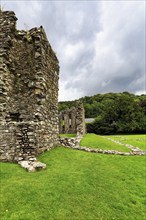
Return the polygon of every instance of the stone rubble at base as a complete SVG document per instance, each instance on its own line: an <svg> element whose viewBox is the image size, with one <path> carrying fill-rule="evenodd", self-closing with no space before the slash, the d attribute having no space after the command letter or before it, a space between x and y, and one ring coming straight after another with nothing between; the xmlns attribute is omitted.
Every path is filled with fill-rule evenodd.
<svg viewBox="0 0 146 220"><path fill-rule="evenodd" d="M46 168L46 164L42 163L38 161L33 161L33 162L26 160L28 161L26 161L22 160L24 161L19 161L18 164L25 169L26 169L30 172L34 172L41 169L45 169Z"/></svg>

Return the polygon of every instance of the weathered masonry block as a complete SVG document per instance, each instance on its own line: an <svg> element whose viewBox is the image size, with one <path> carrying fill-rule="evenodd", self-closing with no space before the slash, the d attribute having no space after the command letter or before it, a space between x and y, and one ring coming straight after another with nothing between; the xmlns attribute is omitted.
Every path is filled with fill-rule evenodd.
<svg viewBox="0 0 146 220"><path fill-rule="evenodd" d="M82 137L85 133L85 119L84 108L82 103L77 103L77 107L73 107L69 109L63 110L65 111L60 112L59 119L59 130L60 134L76 133L77 135L77 137Z"/></svg>
<svg viewBox="0 0 146 220"><path fill-rule="evenodd" d="M20 31L16 29L16 19L14 12L8 11L0 12L0 159L3 161L11 161L32 160L37 155L52 148L58 140L59 132L58 105L58 90L59 68L58 60L48 41L43 27L38 28L34 28L28 31Z"/></svg>

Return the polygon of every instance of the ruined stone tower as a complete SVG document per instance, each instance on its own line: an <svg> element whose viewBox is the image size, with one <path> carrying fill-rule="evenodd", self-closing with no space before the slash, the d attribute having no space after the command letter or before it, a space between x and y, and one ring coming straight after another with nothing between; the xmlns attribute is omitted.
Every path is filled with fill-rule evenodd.
<svg viewBox="0 0 146 220"><path fill-rule="evenodd" d="M48 41L43 28L34 28L28 31L20 31L16 29L16 19L14 12L8 11L0 12L0 159L3 161L11 161L30 160L37 155L53 147L53 145L57 142L59 133L58 108L58 90L59 66L57 58Z"/></svg>

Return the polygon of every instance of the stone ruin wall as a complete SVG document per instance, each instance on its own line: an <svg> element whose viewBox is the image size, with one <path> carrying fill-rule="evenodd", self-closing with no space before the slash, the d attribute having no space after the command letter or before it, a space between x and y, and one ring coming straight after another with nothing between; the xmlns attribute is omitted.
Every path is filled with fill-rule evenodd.
<svg viewBox="0 0 146 220"><path fill-rule="evenodd" d="M0 11L0 159L3 161L9 161L32 160L37 155L53 147L53 145L57 142L59 133L58 106L58 90L59 68L58 60L49 43L42 27L38 28L34 28L28 31L20 31L16 29L16 19L14 12L7 11L3 12Z"/></svg>
<svg viewBox="0 0 146 220"><path fill-rule="evenodd" d="M79 103L77 103L77 107L73 107L69 109L63 110L65 111L60 112L59 117L59 133L62 134L67 134L76 133L77 135L77 137L82 137L85 133L85 116L83 104Z"/></svg>

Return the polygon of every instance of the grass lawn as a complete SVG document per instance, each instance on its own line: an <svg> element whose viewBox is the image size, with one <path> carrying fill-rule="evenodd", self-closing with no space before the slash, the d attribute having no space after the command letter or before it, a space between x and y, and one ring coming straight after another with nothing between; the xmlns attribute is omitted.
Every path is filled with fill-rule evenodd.
<svg viewBox="0 0 146 220"><path fill-rule="evenodd" d="M111 138L115 140L121 141L120 142L125 144L129 144L136 147L140 148L142 150L146 150L146 135L144 134L140 134L142 135L120 135L108 136Z"/></svg>
<svg viewBox="0 0 146 220"><path fill-rule="evenodd" d="M76 134L60 134L60 137L65 137L72 138L73 136L73 138L77 136Z"/></svg>
<svg viewBox="0 0 146 220"><path fill-rule="evenodd" d="M144 156L125 156L109 155L89 153L81 151L58 147L49 152L42 154L39 158L39 160L47 164L47 169L34 173L29 173L27 172L16 164L6 163L0 163L0 168L1 174L0 181L1 198L0 196L1 212L1 220L113 220L145 220L145 200L146 184L145 180L146 168L145 163L146 161Z"/></svg>
<svg viewBox="0 0 146 220"><path fill-rule="evenodd" d="M94 134L86 134L83 138L80 143L81 146L85 146L93 148L99 148L105 150L116 150L124 152L128 152L131 150L119 144L115 143L110 140L106 139L107 135L106 137Z"/></svg>

